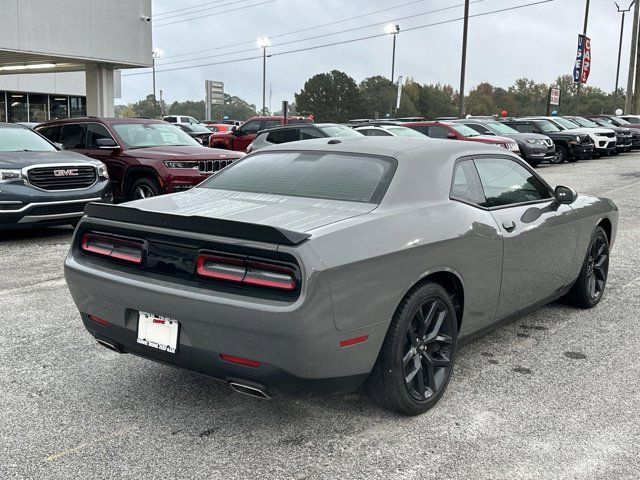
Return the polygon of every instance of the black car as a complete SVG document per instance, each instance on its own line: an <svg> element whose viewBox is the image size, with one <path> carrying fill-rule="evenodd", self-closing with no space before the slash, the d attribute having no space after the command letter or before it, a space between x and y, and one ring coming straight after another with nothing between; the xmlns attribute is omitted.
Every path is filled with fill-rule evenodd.
<svg viewBox="0 0 640 480"><path fill-rule="evenodd" d="M363 136L352 128L344 125L328 123L309 123L299 124L289 124L259 131L256 137L246 149L247 153L272 145L287 143L300 140L304 140L317 138L336 137Z"/></svg>
<svg viewBox="0 0 640 480"><path fill-rule="evenodd" d="M513 139L517 142L519 148L520 154L527 163L533 167L543 162L557 163L556 149L553 140L546 135L535 133L522 133L503 123L498 122L494 119L477 119L471 118L465 119L454 120L454 122L463 124L484 135L496 135Z"/></svg>
<svg viewBox="0 0 640 480"><path fill-rule="evenodd" d="M208 147L209 145L209 138L214 131L201 124L195 124L173 123L173 125L179 128L189 135L193 138L199 141L203 146Z"/></svg>
<svg viewBox="0 0 640 480"><path fill-rule="evenodd" d="M83 214L85 206L90 202L112 203L112 199L106 166L101 162L73 152L61 151L53 144L39 134L25 127L12 124L0 123L0 229L5 228L75 224Z"/></svg>
<svg viewBox="0 0 640 480"><path fill-rule="evenodd" d="M623 152L627 152L631 150L633 146L633 136L632 129L618 126L606 118L592 118L588 119L580 116L563 116L584 128L598 128L603 127L614 131L616 135L616 149L615 154ZM638 140L640 140L640 132L637 133Z"/></svg>
<svg viewBox="0 0 640 480"><path fill-rule="evenodd" d="M543 119L513 119L509 118L500 120L500 121L521 133L536 133L545 135L552 139L556 147L557 163L567 161L574 162L580 159L589 158L593 157L595 145L589 135L571 133L568 131L562 131L550 122Z"/></svg>

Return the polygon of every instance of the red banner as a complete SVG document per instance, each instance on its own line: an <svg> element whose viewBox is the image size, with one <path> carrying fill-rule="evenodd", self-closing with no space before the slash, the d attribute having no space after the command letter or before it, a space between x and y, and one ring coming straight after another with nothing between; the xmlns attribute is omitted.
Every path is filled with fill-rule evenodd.
<svg viewBox="0 0 640 480"><path fill-rule="evenodd" d="M584 39L584 54L583 59L582 70L580 80L581 83L586 84L589 76L590 70L591 58L590 39L585 36Z"/></svg>

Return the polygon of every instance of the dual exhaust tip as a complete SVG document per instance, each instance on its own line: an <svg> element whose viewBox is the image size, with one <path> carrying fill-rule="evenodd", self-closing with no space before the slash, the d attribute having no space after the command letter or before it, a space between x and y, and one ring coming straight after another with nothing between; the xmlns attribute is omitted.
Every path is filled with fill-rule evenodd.
<svg viewBox="0 0 640 480"><path fill-rule="evenodd" d="M248 385L242 383L236 382L229 382L230 387L236 392L245 395L265 400L269 400L270 396L266 392L261 389L254 386ZM97 343L106 348L115 352L120 353L124 352L119 348L113 344L101 339L96 339Z"/></svg>

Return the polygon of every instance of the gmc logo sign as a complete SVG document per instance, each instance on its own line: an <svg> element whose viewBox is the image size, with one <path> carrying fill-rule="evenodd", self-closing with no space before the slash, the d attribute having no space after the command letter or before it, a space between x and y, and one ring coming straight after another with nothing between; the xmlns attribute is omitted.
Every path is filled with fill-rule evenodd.
<svg viewBox="0 0 640 480"><path fill-rule="evenodd" d="M78 176L78 169L59 169L53 171L54 176L59 177L74 176Z"/></svg>

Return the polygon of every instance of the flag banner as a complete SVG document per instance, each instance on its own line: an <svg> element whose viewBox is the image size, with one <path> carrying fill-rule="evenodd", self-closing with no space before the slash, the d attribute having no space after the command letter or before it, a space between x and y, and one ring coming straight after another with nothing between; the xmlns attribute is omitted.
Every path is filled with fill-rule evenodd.
<svg viewBox="0 0 640 480"><path fill-rule="evenodd" d="M576 59L574 66L573 77L575 82L586 83L590 72L591 54L590 43L590 39L583 35L578 35L578 45Z"/></svg>

